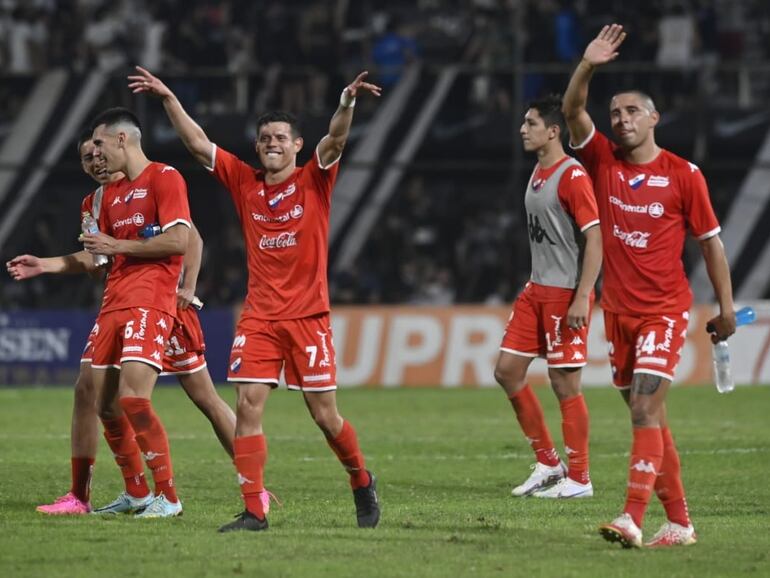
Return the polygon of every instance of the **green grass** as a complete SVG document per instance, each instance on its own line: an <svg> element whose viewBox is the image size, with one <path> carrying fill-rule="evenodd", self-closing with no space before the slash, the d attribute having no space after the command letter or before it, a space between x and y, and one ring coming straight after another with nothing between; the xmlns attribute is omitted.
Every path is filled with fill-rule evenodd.
<svg viewBox="0 0 770 578"><path fill-rule="evenodd" d="M770 388L740 388L730 395L719 395L711 388L672 389L669 398L669 415L681 452L689 504L701 540L695 547L662 551L625 551L600 539L596 526L616 516L623 504L630 434L628 415L617 393L607 389L586 392L592 419L592 476L597 495L593 499L563 502L511 498L510 487L527 476L532 458L503 394L494 390L342 390L338 398L342 412L356 426L369 466L379 475L383 517L377 530L357 530L347 478L310 419L299 396L282 390L272 395L265 416L270 452L265 481L284 503L271 511L269 532L219 535L215 529L242 509L233 468L202 417L178 388L158 389L154 402L170 434L178 487L186 512L176 520L136 520L129 517L48 518L36 513L33 507L66 491L69 483L69 421L72 392L66 389L0 390L0 577L178 576L439 577L470 576L770 576L769 541ZM123 488L105 443L100 446L92 499L96 505L110 500ZM555 438L560 438L557 405L548 390L539 390ZM652 503L645 523L650 536L664 519L659 503ZM232 402L232 390L224 386L221 393Z"/></svg>

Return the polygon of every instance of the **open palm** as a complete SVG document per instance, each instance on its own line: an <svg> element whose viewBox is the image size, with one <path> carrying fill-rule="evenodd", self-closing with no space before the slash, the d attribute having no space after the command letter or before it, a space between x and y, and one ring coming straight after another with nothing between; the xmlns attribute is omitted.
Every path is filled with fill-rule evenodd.
<svg viewBox="0 0 770 578"><path fill-rule="evenodd" d="M612 25L604 26L597 36L587 47L584 53L583 58L591 64L595 66L601 65L610 62L616 58L619 54L617 50L627 36L621 25L613 24Z"/></svg>

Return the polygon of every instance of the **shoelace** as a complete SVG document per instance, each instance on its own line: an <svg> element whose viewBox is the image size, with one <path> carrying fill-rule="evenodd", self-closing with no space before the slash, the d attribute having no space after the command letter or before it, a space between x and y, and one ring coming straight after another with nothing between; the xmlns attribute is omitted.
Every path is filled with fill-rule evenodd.
<svg viewBox="0 0 770 578"><path fill-rule="evenodd" d="M274 502L277 506L282 507L283 505L282 501L274 494L268 490L266 490L266 489L259 493L266 493L268 497L268 500Z"/></svg>

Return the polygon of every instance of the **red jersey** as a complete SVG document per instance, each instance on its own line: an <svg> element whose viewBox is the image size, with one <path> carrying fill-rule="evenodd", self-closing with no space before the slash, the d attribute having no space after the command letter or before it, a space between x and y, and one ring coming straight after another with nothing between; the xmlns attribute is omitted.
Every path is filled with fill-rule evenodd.
<svg viewBox="0 0 770 578"><path fill-rule="evenodd" d="M127 178L105 185L99 215L99 230L117 239L140 240L139 232L148 225L159 224L163 232L178 224L190 227L191 222L186 184L183 178L173 167L155 162L149 164L137 178L132 181ZM152 259L116 255L108 277L101 308L101 312L138 307L154 308L172 316L176 314L176 292L184 256L178 255Z"/></svg>
<svg viewBox="0 0 770 578"><path fill-rule="evenodd" d="M312 160L303 166L296 168L292 175L281 183L273 185L266 184L263 171L255 169L227 151L215 146L213 154L213 173L229 191L240 219L246 246L249 277L244 313L265 320L282 320L303 318L330 311L327 282L328 232L332 191L340 164L336 161L326 168L322 168L316 151Z"/></svg>
<svg viewBox="0 0 770 578"><path fill-rule="evenodd" d="M692 295L681 258L687 229L698 241L717 235L721 229L712 208L705 179L697 166L664 149L651 163L635 164L624 161L622 150L594 128L586 141L574 148L593 180L600 213L604 255L604 276L602 305L605 310L621 314L647 314L680 313L688 309L692 302Z"/></svg>
<svg viewBox="0 0 770 578"><path fill-rule="evenodd" d="M82 199L81 204L81 223L86 214L90 214L96 218L98 218L98 215L94 216L93 212L94 210L94 199L96 191L95 190Z"/></svg>

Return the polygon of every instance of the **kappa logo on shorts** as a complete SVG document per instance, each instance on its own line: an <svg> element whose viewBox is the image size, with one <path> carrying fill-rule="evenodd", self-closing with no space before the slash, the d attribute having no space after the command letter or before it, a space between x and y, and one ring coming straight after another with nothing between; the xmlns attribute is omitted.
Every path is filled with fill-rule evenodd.
<svg viewBox="0 0 770 578"><path fill-rule="evenodd" d="M572 356L572 360L576 360L580 361L584 360L584 356L582 353L575 351Z"/></svg>
<svg viewBox="0 0 770 578"><path fill-rule="evenodd" d="M161 357L160 353L157 351L156 351L151 354L151 356L152 358L157 361L160 361Z"/></svg>
<svg viewBox="0 0 770 578"><path fill-rule="evenodd" d="M236 373L238 373L241 368L242 364L242 358L238 357L230 364L230 368L231 372Z"/></svg>
<svg viewBox="0 0 770 578"><path fill-rule="evenodd" d="M237 334L234 339L233 341L232 348L235 349L242 349L246 344L246 336L242 334Z"/></svg>

